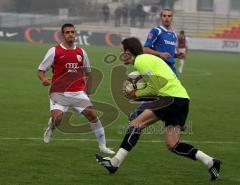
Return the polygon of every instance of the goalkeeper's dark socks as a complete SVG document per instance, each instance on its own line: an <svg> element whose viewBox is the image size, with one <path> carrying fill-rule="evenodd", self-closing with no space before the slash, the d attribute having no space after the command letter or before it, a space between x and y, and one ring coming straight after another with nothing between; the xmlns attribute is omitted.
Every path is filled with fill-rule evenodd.
<svg viewBox="0 0 240 185"><path fill-rule="evenodd" d="M213 165L213 158L210 156L199 150L195 148L191 145L186 143L178 142L171 151L179 155L187 157L194 160L198 160L200 161L209 168L211 168Z"/></svg>
<svg viewBox="0 0 240 185"><path fill-rule="evenodd" d="M191 159L196 160L196 154L198 150L191 145L186 143L180 142L179 142L172 148L172 152L177 153L175 154L190 158Z"/></svg>
<svg viewBox="0 0 240 185"><path fill-rule="evenodd" d="M116 167L119 167L124 160L128 153L136 144L140 136L141 132L141 128L140 128L136 126L130 126L127 131L125 136L120 147L120 148L114 157L110 160L112 165Z"/></svg>
<svg viewBox="0 0 240 185"><path fill-rule="evenodd" d="M120 144L120 148L122 148L128 151L130 151L136 144L140 136L141 132L141 128L136 126L130 126L128 129L126 134L123 140L121 146Z"/></svg>

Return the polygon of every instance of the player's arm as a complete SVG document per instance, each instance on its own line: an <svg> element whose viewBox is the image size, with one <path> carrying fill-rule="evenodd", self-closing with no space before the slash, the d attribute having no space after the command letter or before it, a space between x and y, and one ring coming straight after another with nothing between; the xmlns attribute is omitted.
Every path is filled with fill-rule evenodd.
<svg viewBox="0 0 240 185"><path fill-rule="evenodd" d="M156 28L153 28L149 33L146 41L145 42L143 49L144 53L150 54L163 58L167 59L168 58L172 56L167 52L160 52L153 49L152 49L156 41L158 36L161 34L161 30Z"/></svg>
<svg viewBox="0 0 240 185"><path fill-rule="evenodd" d="M188 44L189 40L188 37L186 37L185 42L186 42L185 45L186 50L185 53L185 58L187 56L188 50Z"/></svg>
<svg viewBox="0 0 240 185"><path fill-rule="evenodd" d="M83 65L85 76L85 90L86 94L89 94L87 95L91 94L92 84L93 86L92 79L92 75L90 63L88 56L86 52L86 51L83 50L83 54L84 58Z"/></svg>
<svg viewBox="0 0 240 185"><path fill-rule="evenodd" d="M135 92L135 96L138 97L144 97L153 96L157 96L159 95L159 91L162 87L166 85L167 81L164 79L158 76L153 75L149 75L151 76L144 77L145 82L146 80L147 85L144 89L140 89Z"/></svg>
<svg viewBox="0 0 240 185"><path fill-rule="evenodd" d="M92 82L92 72L85 72L86 80L86 89L85 90L86 94L89 94L87 95L91 94Z"/></svg>
<svg viewBox="0 0 240 185"><path fill-rule="evenodd" d="M41 70L38 70L38 76L42 83L42 85L46 86L50 85L51 81L51 78L47 76L46 77L45 71Z"/></svg>
<svg viewBox="0 0 240 185"><path fill-rule="evenodd" d="M179 51L179 46L178 48L179 44L179 37L177 35L176 46L176 52L178 55Z"/></svg>
<svg viewBox="0 0 240 185"><path fill-rule="evenodd" d="M162 58L166 59L170 57L172 56L167 52L162 52L156 51L150 48L146 47L143 48L144 53L151 54Z"/></svg>
<svg viewBox="0 0 240 185"><path fill-rule="evenodd" d="M38 73L38 76L42 83L42 85L46 86L50 85L51 81L51 78L46 75L46 71L52 66L54 60L55 54L55 49L54 47L49 49L40 65L39 64L37 75Z"/></svg>
<svg viewBox="0 0 240 185"><path fill-rule="evenodd" d="M176 48L174 58L179 58L179 59L185 56L182 55L184 54L180 52L179 49L179 36L176 35L177 40L176 41Z"/></svg>

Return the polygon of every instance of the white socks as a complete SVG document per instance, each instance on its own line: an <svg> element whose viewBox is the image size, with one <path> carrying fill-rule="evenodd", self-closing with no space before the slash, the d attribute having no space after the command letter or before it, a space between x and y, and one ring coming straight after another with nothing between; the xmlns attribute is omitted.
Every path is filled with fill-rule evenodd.
<svg viewBox="0 0 240 185"><path fill-rule="evenodd" d="M195 157L196 157L196 159L203 162L203 164L204 164L209 168L211 168L213 164L213 158L202 152L203 151L198 150Z"/></svg>
<svg viewBox="0 0 240 185"><path fill-rule="evenodd" d="M119 167L122 163L128 154L128 151L122 148L120 148L115 156L111 158L111 161L110 159L112 165L116 167ZM211 168L213 164L213 158L202 152L203 151L198 150L196 154L196 159L202 162L209 168Z"/></svg>
<svg viewBox="0 0 240 185"><path fill-rule="evenodd" d="M183 71L184 64L184 60L182 59L180 59L179 62L179 73L182 73Z"/></svg>
<svg viewBox="0 0 240 185"><path fill-rule="evenodd" d="M48 123L48 125L52 130L55 129L55 126L53 122L52 121L52 117L50 117Z"/></svg>
<svg viewBox="0 0 240 185"><path fill-rule="evenodd" d="M121 165L128 153L128 151L122 148L120 148L115 156L110 159L112 160L110 160L112 165L116 167L119 167Z"/></svg>
<svg viewBox="0 0 240 185"><path fill-rule="evenodd" d="M103 145L106 146L106 142L104 128L103 128L100 120L98 119L94 122L90 122L90 127L91 125L92 130L94 133L98 141L99 145Z"/></svg>

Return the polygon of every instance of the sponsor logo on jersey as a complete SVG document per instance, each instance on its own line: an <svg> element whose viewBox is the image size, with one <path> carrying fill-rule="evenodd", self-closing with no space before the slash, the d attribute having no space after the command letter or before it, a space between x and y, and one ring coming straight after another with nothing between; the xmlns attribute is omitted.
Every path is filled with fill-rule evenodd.
<svg viewBox="0 0 240 185"><path fill-rule="evenodd" d="M165 40L164 39L165 44L171 45L175 46L176 44L176 42Z"/></svg>
<svg viewBox="0 0 240 185"><path fill-rule="evenodd" d="M82 62L82 56L81 55L77 55L77 58L78 62Z"/></svg>
<svg viewBox="0 0 240 185"><path fill-rule="evenodd" d="M69 72L74 73L78 71L76 70L80 68L79 67L78 63L66 63L65 66L68 70L67 72Z"/></svg>

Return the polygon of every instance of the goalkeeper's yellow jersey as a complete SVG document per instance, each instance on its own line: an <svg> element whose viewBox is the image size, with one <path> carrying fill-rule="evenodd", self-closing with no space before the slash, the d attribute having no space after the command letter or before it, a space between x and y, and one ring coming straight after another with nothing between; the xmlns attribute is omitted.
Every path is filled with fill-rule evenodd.
<svg viewBox="0 0 240 185"><path fill-rule="evenodd" d="M138 55L135 59L134 63L134 67L143 77L147 85L144 89L141 89L136 91L136 95L137 97L148 96L167 96L183 98L189 98L188 94L185 88L184 88L179 80L175 74L167 64L161 59L160 58L150 54L141 54L143 55Z"/></svg>

